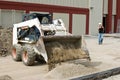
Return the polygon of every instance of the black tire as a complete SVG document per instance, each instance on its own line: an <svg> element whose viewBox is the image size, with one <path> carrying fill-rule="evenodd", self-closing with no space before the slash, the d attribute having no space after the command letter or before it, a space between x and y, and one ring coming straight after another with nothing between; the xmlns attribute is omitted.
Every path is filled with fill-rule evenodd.
<svg viewBox="0 0 120 80"><path fill-rule="evenodd" d="M36 53L34 51L33 47L29 45L25 45L23 48L22 59L23 63L27 66L32 66L35 62L36 57Z"/></svg>
<svg viewBox="0 0 120 80"><path fill-rule="evenodd" d="M17 45L13 45L12 52L12 54L11 54L14 61L21 61L22 59L21 60L22 47L20 44L15 44Z"/></svg>

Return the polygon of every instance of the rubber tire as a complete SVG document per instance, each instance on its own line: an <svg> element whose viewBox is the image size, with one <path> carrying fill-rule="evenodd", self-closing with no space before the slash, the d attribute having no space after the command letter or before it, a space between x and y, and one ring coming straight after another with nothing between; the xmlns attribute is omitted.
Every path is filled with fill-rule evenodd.
<svg viewBox="0 0 120 80"><path fill-rule="evenodd" d="M33 47L30 45L25 45L23 48L22 59L23 63L27 66L32 66L35 62L36 57L36 53L34 51Z"/></svg>
<svg viewBox="0 0 120 80"><path fill-rule="evenodd" d="M15 44L14 46L13 44L12 53L13 54L11 54L14 61L21 61L22 59L21 60L22 47L20 44Z"/></svg>

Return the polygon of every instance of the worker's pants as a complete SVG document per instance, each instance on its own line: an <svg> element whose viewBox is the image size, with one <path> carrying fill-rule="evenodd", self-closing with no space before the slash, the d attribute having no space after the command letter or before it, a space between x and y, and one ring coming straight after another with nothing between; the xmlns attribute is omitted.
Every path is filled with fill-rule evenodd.
<svg viewBox="0 0 120 80"><path fill-rule="evenodd" d="M101 44L102 44L103 40L103 33L99 33L98 36L98 43Z"/></svg>

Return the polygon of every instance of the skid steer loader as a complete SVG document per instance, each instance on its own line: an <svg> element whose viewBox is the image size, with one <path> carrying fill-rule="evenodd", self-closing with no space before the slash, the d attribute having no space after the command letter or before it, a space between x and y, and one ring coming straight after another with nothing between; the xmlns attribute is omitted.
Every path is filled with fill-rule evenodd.
<svg viewBox="0 0 120 80"><path fill-rule="evenodd" d="M22 60L25 65L30 66L34 64L36 60L41 62L45 62L48 63L49 67L49 70L56 66L53 64L59 63L65 61L79 59L90 59L90 57L87 49L84 45L84 47L82 47L83 43L82 45L83 39L82 41L82 36L76 36L71 34L67 32L63 22L62 19L57 19L52 21L45 15L41 15L40 18L35 18L16 24L14 24L13 31L13 41L12 56L13 60L17 61L21 61Z"/></svg>

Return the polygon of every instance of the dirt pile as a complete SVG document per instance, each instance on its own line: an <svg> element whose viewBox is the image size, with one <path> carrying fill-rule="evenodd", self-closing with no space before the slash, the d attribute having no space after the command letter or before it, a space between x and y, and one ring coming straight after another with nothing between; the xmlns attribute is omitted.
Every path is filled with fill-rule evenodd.
<svg viewBox="0 0 120 80"><path fill-rule="evenodd" d="M85 52L81 50L81 46L72 42L73 43L67 42L49 42L51 43L47 43L45 44L48 57L48 63L50 66L49 65L49 70L55 67L55 63L60 63L65 61L77 59L81 59L86 58L86 60L89 56L89 55L85 53Z"/></svg>
<svg viewBox="0 0 120 80"><path fill-rule="evenodd" d="M6 75L2 76L0 76L0 80L13 80L10 76Z"/></svg>
<svg viewBox="0 0 120 80"><path fill-rule="evenodd" d="M84 51L83 53L80 47L75 48L77 47L73 44L69 43L63 43L55 42L53 43L47 44L47 47L46 47L48 55L49 55L49 59L52 60L54 61L52 62L56 61L60 62L58 61L63 61L75 59L87 57L87 55L85 55ZM52 54L54 55L51 55Z"/></svg>
<svg viewBox="0 0 120 80"><path fill-rule="evenodd" d="M81 74L81 76L85 74L89 74L94 72L98 69L92 67L88 67L81 64L77 64L67 63L68 64L63 64L58 66L51 71L46 74L45 77L46 78L48 78L50 80L54 79L57 80L65 79L65 80L69 78L71 78L75 76L80 76Z"/></svg>
<svg viewBox="0 0 120 80"><path fill-rule="evenodd" d="M12 28L4 27L6 28L0 28L0 55L5 55L3 54L7 55L11 53L12 45Z"/></svg>

